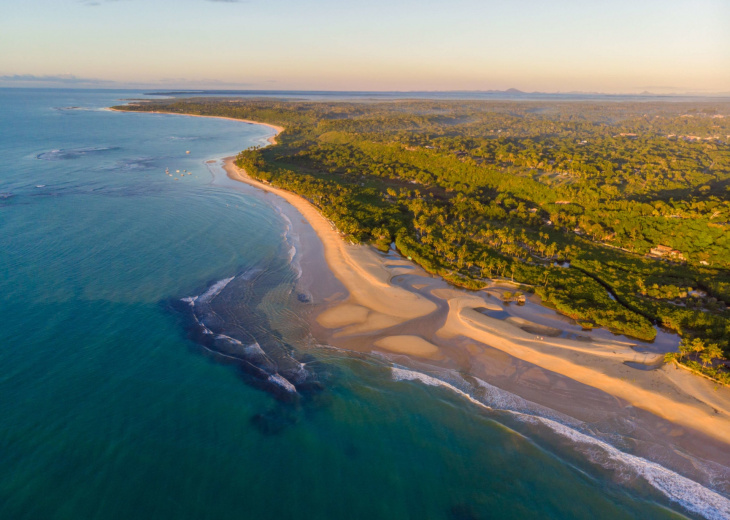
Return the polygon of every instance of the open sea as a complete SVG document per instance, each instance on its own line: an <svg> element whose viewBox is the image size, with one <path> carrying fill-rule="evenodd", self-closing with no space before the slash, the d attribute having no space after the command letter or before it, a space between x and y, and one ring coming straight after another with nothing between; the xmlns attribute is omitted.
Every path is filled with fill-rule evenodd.
<svg viewBox="0 0 730 520"><path fill-rule="evenodd" d="M103 109L143 93L119 91L0 89L0 520L211 519L599 519L730 518L728 499L658 466L597 442L557 419L516 411L513 400L487 385L488 406L464 393L456 378L447 383L374 357L354 355L316 344L308 333L305 317L309 297L297 287L296 240L285 214L253 189L233 190L220 180L220 164L208 162L266 142L270 128L224 120L165 115L114 113Z"/></svg>

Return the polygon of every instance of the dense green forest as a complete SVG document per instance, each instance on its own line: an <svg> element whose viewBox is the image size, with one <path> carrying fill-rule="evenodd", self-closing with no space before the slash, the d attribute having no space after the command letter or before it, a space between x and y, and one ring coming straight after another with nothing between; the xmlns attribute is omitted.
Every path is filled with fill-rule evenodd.
<svg viewBox="0 0 730 520"><path fill-rule="evenodd" d="M394 241L400 252L454 284L477 290L489 279L507 279L542 297L544 303L588 326L600 326L647 341L656 337L656 324L678 332L684 340L674 359L725 383L730 383L730 244L730 102L548 102L444 101L334 102L258 99L196 98L137 103L117 108L138 111L161 111L251 119L285 126L276 146L243 150L236 159L252 176L300 194L309 199L353 241L370 242L384 250Z"/></svg>

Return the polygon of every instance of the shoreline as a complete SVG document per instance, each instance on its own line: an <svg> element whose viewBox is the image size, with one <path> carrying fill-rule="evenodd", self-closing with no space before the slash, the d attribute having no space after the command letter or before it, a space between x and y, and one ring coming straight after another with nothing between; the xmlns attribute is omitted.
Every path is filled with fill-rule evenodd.
<svg viewBox="0 0 730 520"><path fill-rule="evenodd" d="M660 354L641 352L640 345L627 338L600 337L588 342L561 337L539 336L520 327L520 320L502 320L485 315L483 311L499 311L501 307L488 291L469 292L455 288L398 255L384 255L367 246L349 244L315 206L299 195L253 179L234 164L234 156L222 160L223 168L230 179L244 183L284 200L296 209L320 240L328 269L347 291L317 303L311 316L312 333L318 340L346 350L382 354L392 361L406 358L432 367L465 372L525 399L573 417L591 426L625 420L636 423L630 438L638 443L647 439L671 450L675 456L673 466L681 465L685 453L730 468L730 391L669 364L657 370L646 371L626 366L625 361L648 365L657 361ZM537 305L539 314L530 325L537 325L554 311ZM278 133L268 140L274 144L281 127L263 123ZM263 124L253 121L219 117L254 124Z"/></svg>
<svg viewBox="0 0 730 520"><path fill-rule="evenodd" d="M277 144L276 138L278 134L284 131L284 127L279 126L267 123L244 119L240 119L223 116L209 116L194 114L186 114L171 112L149 111L136 111L118 110L109 106L106 110L121 113L139 113L150 114L173 115L189 117L198 117L205 118L220 119L268 127L276 131L274 135L267 138L268 142L273 145Z"/></svg>
<svg viewBox="0 0 730 520"><path fill-rule="evenodd" d="M435 314L440 305L432 300L391 283L393 276L413 274L408 260L391 258L396 269L384 267L381 255L366 246L347 244L326 218L310 203L300 196L253 179L234 164L234 157L224 158L224 168L231 179L243 182L284 199L297 209L313 228L323 244L327 263L335 276L350 291L347 299L327 306L315 319L318 329L333 344L356 350L375 350L414 355L426 359L438 359L439 341L463 337L482 344L471 346L472 366L481 366L485 361L480 354L485 345L544 369L600 390L678 425L699 431L730 446L730 394L724 387L714 388L711 382L668 364L657 370L644 371L625 366L624 361L649 364L658 360L659 354L642 354L632 349L628 341L586 343L565 338L545 337L541 340L508 322L489 317L475 310L491 304L478 294L447 287L435 288L431 294L446 305L444 324L426 337L419 330L412 334L382 332ZM402 346L388 348L398 336Z"/></svg>

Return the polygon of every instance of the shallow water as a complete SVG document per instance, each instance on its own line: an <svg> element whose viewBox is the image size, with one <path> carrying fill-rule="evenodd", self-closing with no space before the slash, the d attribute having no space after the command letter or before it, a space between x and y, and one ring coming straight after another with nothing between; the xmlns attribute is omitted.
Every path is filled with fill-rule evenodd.
<svg viewBox="0 0 730 520"><path fill-rule="evenodd" d="M316 345L306 331L308 293L297 285L296 242L286 218L264 196L212 183L208 161L266 141L268 128L228 121L163 115L111 113L100 109L139 92L0 90L0 194L0 315L4 316L0 333L0 519L235 518L674 518L687 510L635 475L617 477L627 466L609 467L574 448L586 439L555 434L570 418L539 419L536 410L515 415L519 399L483 385L478 399L465 395L453 373L448 385L415 372L394 370L388 361ZM258 345L279 368L287 356L304 365L318 385L298 388L298 399L287 400L252 380L250 374L201 339L185 306L193 299L208 304L206 328L228 339L217 345ZM704 516L722 519L721 507L707 497Z"/></svg>

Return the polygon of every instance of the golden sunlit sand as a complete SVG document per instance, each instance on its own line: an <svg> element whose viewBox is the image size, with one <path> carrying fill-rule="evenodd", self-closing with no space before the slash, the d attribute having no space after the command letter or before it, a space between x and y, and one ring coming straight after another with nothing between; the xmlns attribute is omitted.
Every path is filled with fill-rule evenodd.
<svg viewBox="0 0 730 520"><path fill-rule="evenodd" d="M500 308L485 299L484 292L471 293L455 289L434 289L431 294L447 306L444 322L433 337L427 338L414 334L389 334L384 329L399 326L407 329L409 322L433 315L438 321L436 303L422 295L391 283L394 268L385 264L394 262L366 246L348 244L312 204L297 195L251 179L228 158L223 164L230 177L282 197L296 208L314 229L322 242L327 263L334 274L350 292L347 301L331 304L316 319L320 326L333 330L332 335L342 346L365 351L379 349L437 360L449 360L441 345L457 338L468 338L550 371L598 389L682 426L700 431L723 442L730 443L730 390L670 365L648 372L625 366L624 361L648 364L660 361L658 354L642 354L632 349L629 342L620 340L589 343L527 332L516 323L491 318L474 309L481 308ZM472 372L479 377L490 357L473 346L468 350ZM413 289L424 289L429 284L417 283Z"/></svg>
<svg viewBox="0 0 730 520"><path fill-rule="evenodd" d="M421 357L435 359L443 359L444 357L437 346L429 342L418 336L412 335L399 335L395 336L389 336L379 339L374 342L375 346L389 351Z"/></svg>

